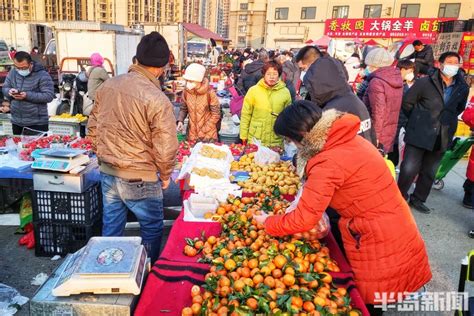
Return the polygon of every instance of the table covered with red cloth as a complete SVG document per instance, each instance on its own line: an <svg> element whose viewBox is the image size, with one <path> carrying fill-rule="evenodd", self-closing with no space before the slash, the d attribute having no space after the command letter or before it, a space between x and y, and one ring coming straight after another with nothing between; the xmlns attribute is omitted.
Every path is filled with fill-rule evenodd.
<svg viewBox="0 0 474 316"><path fill-rule="evenodd" d="M186 244L185 238L200 237L202 232L207 236L218 236L221 232L221 223L197 222L187 222L183 221L184 214L183 210L176 220L170 232L166 245L157 261L153 266L141 295L139 302L135 311L135 315L181 315L181 310L186 306L192 306L190 291L192 286L203 284L205 275L209 272L210 265L197 262L197 257L188 257L183 254L183 250ZM330 273L333 277L333 282L339 286L347 288L352 300L352 305L362 311L364 316L369 315L353 280L353 274L350 266L336 242L333 236L330 234L321 241L329 248L331 257L337 262L342 272L336 273ZM191 193L187 191L183 194L183 199L187 199Z"/></svg>

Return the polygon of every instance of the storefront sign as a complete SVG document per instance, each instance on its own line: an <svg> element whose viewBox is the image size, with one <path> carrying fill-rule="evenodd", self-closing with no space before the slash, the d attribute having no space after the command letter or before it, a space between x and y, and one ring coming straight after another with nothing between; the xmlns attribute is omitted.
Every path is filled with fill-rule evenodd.
<svg viewBox="0 0 474 316"><path fill-rule="evenodd" d="M460 47L461 42L463 37L463 32L454 32L452 33L440 33L436 42L432 46L435 59L438 59L441 54L445 52L450 51L458 52Z"/></svg>
<svg viewBox="0 0 474 316"><path fill-rule="evenodd" d="M325 34L334 38L404 38L408 36L421 39L435 39L439 29L439 23L450 19L428 18L385 18L370 18L366 19L327 19L325 23Z"/></svg>

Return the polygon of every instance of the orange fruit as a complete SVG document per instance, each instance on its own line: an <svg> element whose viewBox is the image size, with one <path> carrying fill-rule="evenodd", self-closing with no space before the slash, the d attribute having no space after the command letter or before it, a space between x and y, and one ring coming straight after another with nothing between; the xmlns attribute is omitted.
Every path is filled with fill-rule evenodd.
<svg viewBox="0 0 474 316"><path fill-rule="evenodd" d="M254 279L252 279L255 285L256 286L264 281L264 279L262 275L258 274L257 274L252 278Z"/></svg>
<svg viewBox="0 0 474 316"><path fill-rule="evenodd" d="M220 257L223 257L229 253L229 250L226 248L222 248L220 252L219 253Z"/></svg>
<svg viewBox="0 0 474 316"><path fill-rule="evenodd" d="M321 296L318 295L314 297L313 301L316 306L325 306L326 304L326 299L321 297Z"/></svg>
<svg viewBox="0 0 474 316"><path fill-rule="evenodd" d="M243 269L242 267L241 276L245 278L249 278L250 277L251 269L250 271L249 267L244 267Z"/></svg>
<svg viewBox="0 0 474 316"><path fill-rule="evenodd" d="M238 280L234 282L234 287L235 291L240 292L244 289L245 285L244 281L240 280Z"/></svg>
<svg viewBox="0 0 474 316"><path fill-rule="evenodd" d="M290 274L285 274L282 281L283 281L284 284L288 287L292 286L294 285L296 281L294 276Z"/></svg>
<svg viewBox="0 0 474 316"><path fill-rule="evenodd" d="M192 316L193 314L193 312L191 308L189 307L187 307L183 309L181 315L184 316Z"/></svg>
<svg viewBox="0 0 474 316"><path fill-rule="evenodd" d="M225 204L223 207L225 211L225 212L229 212L233 210L232 205L233 204Z"/></svg>
<svg viewBox="0 0 474 316"><path fill-rule="evenodd" d="M269 276L267 276L264 280L264 284L271 288L274 288L275 286L275 281L273 277Z"/></svg>
<svg viewBox="0 0 474 316"><path fill-rule="evenodd" d="M258 303L256 299L254 298L249 298L248 300L247 298L246 304L250 309L255 310L258 308Z"/></svg>
<svg viewBox="0 0 474 316"><path fill-rule="evenodd" d="M251 202L251 198L247 197L242 197L241 202L244 204L249 204Z"/></svg>
<svg viewBox="0 0 474 316"><path fill-rule="evenodd" d="M287 267L284 272L286 273L284 274L289 274L294 276L295 274L295 269L292 267Z"/></svg>
<svg viewBox="0 0 474 316"><path fill-rule="evenodd" d="M271 299L272 301L276 301L277 299L277 295L276 291L272 290L271 290L267 292L267 294Z"/></svg>
<svg viewBox="0 0 474 316"><path fill-rule="evenodd" d="M285 256L281 255L277 255L273 260L273 262L278 269L282 269L285 265L287 262L287 260Z"/></svg>
<svg viewBox="0 0 474 316"><path fill-rule="evenodd" d="M279 269L274 269L272 272L272 276L276 279L278 279L282 277L282 271Z"/></svg>
<svg viewBox="0 0 474 316"><path fill-rule="evenodd" d="M192 303L197 303L201 304L203 303L203 299L202 296L198 295L196 297L195 295L192 299Z"/></svg>
<svg viewBox="0 0 474 316"><path fill-rule="evenodd" d="M193 285L191 289L191 296L193 297L201 294L201 291L199 286L197 285Z"/></svg>
<svg viewBox="0 0 474 316"><path fill-rule="evenodd" d="M311 312L315 310L315 306L312 302L308 301L305 301L303 305L303 309L307 312Z"/></svg>
<svg viewBox="0 0 474 316"><path fill-rule="evenodd" d="M217 240L218 239L214 236L210 236L207 241L210 245L212 245L216 244Z"/></svg>
<svg viewBox="0 0 474 316"><path fill-rule="evenodd" d="M192 304L191 308L193 316L194 315L199 315L201 311L201 304L195 303L193 304Z"/></svg>
<svg viewBox="0 0 474 316"><path fill-rule="evenodd" d="M228 278L224 276L220 278L218 284L219 282L219 286L223 287L226 286L230 286L231 283L229 278Z"/></svg>
<svg viewBox="0 0 474 316"><path fill-rule="evenodd" d="M269 276L271 274L271 270L268 266L264 266L264 267L260 269L260 271L263 275L264 273L264 276Z"/></svg>
<svg viewBox="0 0 474 316"><path fill-rule="evenodd" d="M357 310L352 310L349 312L349 316L359 316L362 314Z"/></svg>
<svg viewBox="0 0 474 316"><path fill-rule="evenodd" d="M229 259L225 261L224 266L228 271L233 271L236 267L236 263L233 259Z"/></svg>
<svg viewBox="0 0 474 316"><path fill-rule="evenodd" d="M230 288L228 287L230 286L224 286L220 289L219 293L221 297L227 297L231 292Z"/></svg>
<svg viewBox="0 0 474 316"><path fill-rule="evenodd" d="M332 276L330 274L323 272L321 273L320 274L321 280L325 283L329 284L332 283Z"/></svg>
<svg viewBox="0 0 474 316"><path fill-rule="evenodd" d="M258 260L254 258L252 259L250 259L248 263L248 267L251 269L257 268L258 266Z"/></svg>
<svg viewBox="0 0 474 316"><path fill-rule="evenodd" d="M301 297L299 297L293 296L291 299L291 304L294 306L298 307L298 309L302 307L303 305L303 301Z"/></svg>
<svg viewBox="0 0 474 316"><path fill-rule="evenodd" d="M337 290L337 294L338 292L341 296L345 296L347 294L347 290L344 288L338 288Z"/></svg>
<svg viewBox="0 0 474 316"><path fill-rule="evenodd" d="M228 313L228 308L225 306L221 306L223 307L220 307L217 311L218 316L226 316Z"/></svg>

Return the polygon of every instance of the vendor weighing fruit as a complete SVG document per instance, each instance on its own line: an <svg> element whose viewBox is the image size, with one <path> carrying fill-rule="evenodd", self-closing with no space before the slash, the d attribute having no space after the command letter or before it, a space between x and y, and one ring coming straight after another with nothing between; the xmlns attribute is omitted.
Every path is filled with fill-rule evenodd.
<svg viewBox="0 0 474 316"><path fill-rule="evenodd" d="M372 315L376 315L382 312L373 308L373 304L377 304L376 293L392 293L415 292L431 279L431 273L425 246L408 205L402 196L382 156L371 143L357 135L360 128L360 121L356 116L332 110L324 111L308 101L298 101L283 110L275 122L274 132L292 141L298 146L298 170L306 179L301 197L295 210L284 215L273 216L261 215L256 217L257 221L265 225L265 230L272 236L282 236L309 231L318 224L328 206L333 208L342 216L339 224L346 253L355 275L356 284Z"/></svg>

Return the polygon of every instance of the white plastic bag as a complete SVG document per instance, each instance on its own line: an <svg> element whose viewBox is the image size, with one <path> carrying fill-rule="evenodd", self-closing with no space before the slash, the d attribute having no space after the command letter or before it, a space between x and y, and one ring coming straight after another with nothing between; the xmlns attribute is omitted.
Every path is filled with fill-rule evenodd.
<svg viewBox="0 0 474 316"><path fill-rule="evenodd" d="M28 298L20 295L20 293L15 289L4 284L0 283L0 315L8 316L11 315L15 315L19 308L17 307L24 305L28 300Z"/></svg>
<svg viewBox="0 0 474 316"><path fill-rule="evenodd" d="M262 145L261 142L254 138L252 142L259 147L255 155L254 160L256 164L263 165L274 163L280 161L280 155L274 151L267 147Z"/></svg>
<svg viewBox="0 0 474 316"><path fill-rule="evenodd" d="M322 239L328 235L331 229L330 223L328 215L325 212L317 225L313 228L307 232L297 233L293 235L294 238L299 239L303 239L311 241L318 239ZM286 214L295 210L302 195L303 187L298 191L298 194L286 210Z"/></svg>

